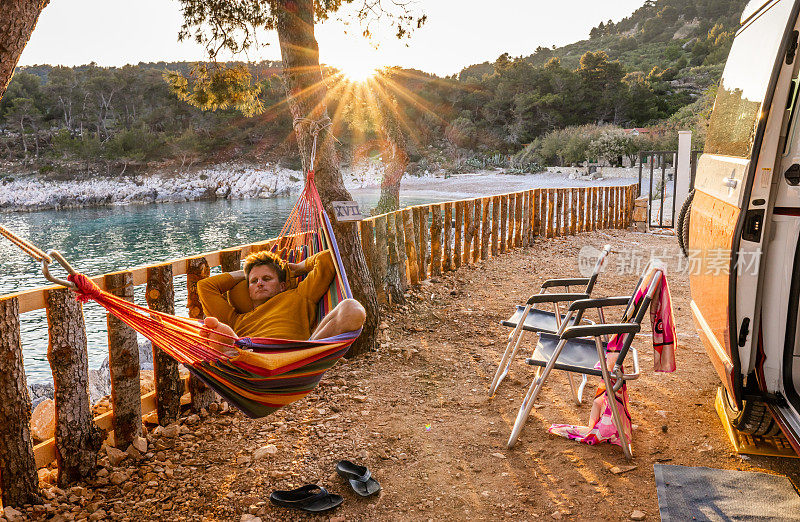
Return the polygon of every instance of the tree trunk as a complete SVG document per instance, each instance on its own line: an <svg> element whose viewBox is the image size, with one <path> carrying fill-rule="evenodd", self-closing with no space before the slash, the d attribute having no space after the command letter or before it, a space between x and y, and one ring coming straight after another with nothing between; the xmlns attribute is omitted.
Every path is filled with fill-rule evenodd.
<svg viewBox="0 0 800 522"><path fill-rule="evenodd" d="M0 100L4 95L23 50L29 39L36 25L40 13L48 4L50 0L0 0Z"/></svg>
<svg viewBox="0 0 800 522"><path fill-rule="evenodd" d="M180 413L180 401L183 391L177 362L154 343L153 352L154 376L156 392L157 417L160 425L165 426L177 420ZM168 264L157 266L149 267L147 271L146 301L150 309L169 314L174 314L174 294L172 265Z"/></svg>
<svg viewBox="0 0 800 522"><path fill-rule="evenodd" d="M313 0L284 0L277 12L277 29L281 51L284 77L287 89L289 108L295 122L295 133L305 170L313 169L321 198L329 216L335 215L331 205L332 201L351 201L352 197L345 189L330 127L320 132L317 141L316 160L314 165L309 165L314 138L312 132L314 125L310 122L319 122L324 125L329 122L326 99L327 91L320 67L318 46L314 34ZM351 356L375 349L376 328L379 323L379 311L376 292L361 249L357 226L352 222L334 222L333 226L343 263L355 297L365 307L367 318L362 333L350 350Z"/></svg>
<svg viewBox="0 0 800 522"><path fill-rule="evenodd" d="M20 339L19 307L17 298L11 298L0 302L0 382L0 426L4 427L0 431L0 488L2 495L2 503L7 506L18 506L28 503L39 503L37 474L30 430L31 406L23 364Z"/></svg>
<svg viewBox="0 0 800 522"><path fill-rule="evenodd" d="M84 481L93 476L96 468L97 453L102 443L100 432L94 424L88 396L88 364L87 341L82 310L73 293L66 289L46 290L45 297L49 336L48 358L53 374L55 392L56 444L56 457L58 465L58 484L61 488L79 481Z"/></svg>
<svg viewBox="0 0 800 522"><path fill-rule="evenodd" d="M107 322L109 353L109 366L112 390L114 441L116 447L125 451L134 440L142 435L142 423L139 352L136 332L112 314L107 314ZM118 272L104 276L108 292L133 303L134 294L133 277L132 272Z"/></svg>

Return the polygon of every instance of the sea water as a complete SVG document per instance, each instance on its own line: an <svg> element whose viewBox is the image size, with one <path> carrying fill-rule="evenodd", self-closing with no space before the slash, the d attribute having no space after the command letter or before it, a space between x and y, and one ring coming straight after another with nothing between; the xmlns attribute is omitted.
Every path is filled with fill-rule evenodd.
<svg viewBox="0 0 800 522"><path fill-rule="evenodd" d="M260 241L274 237L279 233L295 201L294 197L286 198L239 200L226 200L101 207L21 213L0 213L0 224L44 250L53 249L60 251L75 269L87 275L92 276ZM45 310L38 310L21 315L21 338L25 368L29 383L51 382L52 376L47 356L48 332ZM41 266L4 239L0 237L0 296L48 284L42 275ZM88 346L89 369L97 369L108 354L105 310L91 302L84 306ZM187 316L185 276L176 276L175 281L175 315ZM354 193L364 215L378 202L378 190ZM401 206L406 206L440 201L428 195L423 196L407 193L401 196ZM135 303L145 305L144 284L135 288ZM53 267L54 275L66 277L59 267Z"/></svg>

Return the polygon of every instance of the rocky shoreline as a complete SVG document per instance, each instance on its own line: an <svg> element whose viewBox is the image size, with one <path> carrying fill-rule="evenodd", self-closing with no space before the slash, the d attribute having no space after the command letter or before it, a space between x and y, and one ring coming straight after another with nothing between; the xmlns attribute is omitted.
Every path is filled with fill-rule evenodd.
<svg viewBox="0 0 800 522"><path fill-rule="evenodd" d="M287 196L302 190L305 176L300 172L269 164L261 165L223 164L182 174L170 174L160 173L118 178L51 180L39 175L29 175L16 178L12 176L0 177L0 212L20 212L75 208L95 206L197 201L201 200L267 198ZM379 166L370 164L358 169L344 169L343 173L347 187L379 186L381 172Z"/></svg>

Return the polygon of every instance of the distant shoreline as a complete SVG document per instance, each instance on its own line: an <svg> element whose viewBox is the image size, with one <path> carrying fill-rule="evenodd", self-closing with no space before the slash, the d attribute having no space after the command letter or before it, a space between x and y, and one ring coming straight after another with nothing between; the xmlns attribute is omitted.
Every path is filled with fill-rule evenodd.
<svg viewBox="0 0 800 522"><path fill-rule="evenodd" d="M222 164L179 175L159 173L117 179L109 178L65 180L48 180L45 176L35 175L0 179L0 213L15 212L30 212L103 206L226 199L241 199L287 197L302 190L304 176L301 172L272 165ZM506 174L499 170L445 176L444 172L426 173L421 176L405 175L400 189L410 189L418 193L451 197L455 199L517 191L533 188L596 185L617 185L622 181L635 177L634 169L608 169L608 175L601 179L585 179L576 175L578 169L566 167L551 167L545 172L524 175ZM379 190L382 171L376 164L357 169L341 169L349 191Z"/></svg>

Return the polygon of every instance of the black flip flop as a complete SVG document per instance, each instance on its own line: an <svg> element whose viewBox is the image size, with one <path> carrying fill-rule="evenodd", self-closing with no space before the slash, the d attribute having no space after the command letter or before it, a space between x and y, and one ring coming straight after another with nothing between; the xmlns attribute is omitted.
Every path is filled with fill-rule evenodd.
<svg viewBox="0 0 800 522"><path fill-rule="evenodd" d="M342 477L348 480L353 490L361 496L365 497L373 495L381 490L381 486L378 481L371 477L371 472L367 467L357 465L347 460L342 460L337 463L336 468L337 473Z"/></svg>
<svg viewBox="0 0 800 522"><path fill-rule="evenodd" d="M314 513L323 512L334 508L340 505L344 501L341 496L329 493L325 488L314 484L310 484L293 490L283 491L273 491L270 496L270 502L278 506L294 508Z"/></svg>

